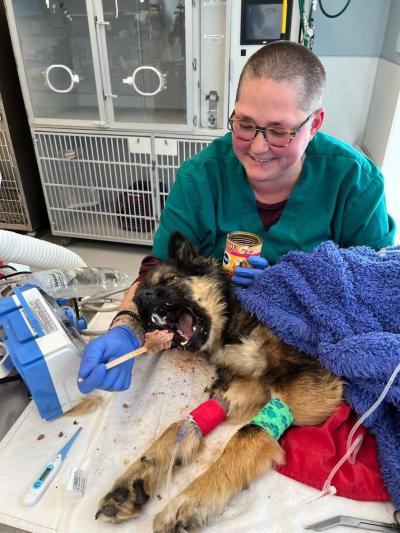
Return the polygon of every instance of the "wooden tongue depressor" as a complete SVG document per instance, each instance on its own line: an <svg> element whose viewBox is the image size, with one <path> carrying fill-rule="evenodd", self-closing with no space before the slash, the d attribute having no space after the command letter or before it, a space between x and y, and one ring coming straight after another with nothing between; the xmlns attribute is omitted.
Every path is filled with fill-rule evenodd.
<svg viewBox="0 0 400 533"><path fill-rule="evenodd" d="M123 363L140 355L148 351L147 347L146 346L142 346L142 347L123 355L111 361L106 364L106 369L108 370Z"/></svg>

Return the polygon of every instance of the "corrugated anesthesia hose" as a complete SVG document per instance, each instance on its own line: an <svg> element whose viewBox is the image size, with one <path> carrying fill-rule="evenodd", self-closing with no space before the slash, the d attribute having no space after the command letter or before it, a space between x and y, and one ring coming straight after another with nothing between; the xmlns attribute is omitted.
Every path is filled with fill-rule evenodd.
<svg viewBox="0 0 400 533"><path fill-rule="evenodd" d="M87 266L86 264L77 254L58 245L37 239L33 237L18 234L11 231L4 230L0 230L0 260L8 263L12 262L20 264L24 264L39 269L64 269Z"/></svg>

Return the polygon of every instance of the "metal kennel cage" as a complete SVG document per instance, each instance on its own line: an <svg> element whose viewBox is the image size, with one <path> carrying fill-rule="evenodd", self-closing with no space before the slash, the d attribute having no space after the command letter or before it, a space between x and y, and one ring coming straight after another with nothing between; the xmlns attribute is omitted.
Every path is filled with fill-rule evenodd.
<svg viewBox="0 0 400 533"><path fill-rule="evenodd" d="M40 179L24 104L19 82L3 2L0 3L0 147L0 228L5 229L23 231L32 233L47 219Z"/></svg>
<svg viewBox="0 0 400 533"><path fill-rule="evenodd" d="M176 171L182 162L199 151L209 143L212 139L190 140L152 136L136 137L119 135L63 134L58 132L34 131L34 138L52 231L56 235L145 244L151 244L153 236L161 211L174 180ZM154 161L152 153L157 155Z"/></svg>

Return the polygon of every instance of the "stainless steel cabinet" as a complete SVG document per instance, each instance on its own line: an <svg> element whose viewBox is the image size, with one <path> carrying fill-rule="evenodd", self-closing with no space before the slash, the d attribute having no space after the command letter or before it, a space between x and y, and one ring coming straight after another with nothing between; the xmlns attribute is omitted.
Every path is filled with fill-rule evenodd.
<svg viewBox="0 0 400 533"><path fill-rule="evenodd" d="M49 216L54 234L151 244L154 231L179 164L226 130L227 108L229 23L226 2L219 0L92 0L5 0L15 55L18 63L21 83L36 151Z"/></svg>

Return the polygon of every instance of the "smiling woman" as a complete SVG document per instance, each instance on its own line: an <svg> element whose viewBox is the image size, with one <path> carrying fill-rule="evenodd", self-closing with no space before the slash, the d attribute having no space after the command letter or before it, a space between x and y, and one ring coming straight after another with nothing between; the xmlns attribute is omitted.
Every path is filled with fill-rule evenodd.
<svg viewBox="0 0 400 533"><path fill-rule="evenodd" d="M179 230L205 255L222 258L227 231L247 231L259 235L264 241L262 255L272 265L288 251L295 249L310 251L325 240L332 240L341 246L364 245L380 248L393 242L394 224L386 209L382 174L373 162L343 142L319 131L323 122L325 113L321 103L325 82L325 71L317 56L303 46L287 41L277 41L263 47L250 57L241 74L234 110L229 121L230 133L215 141L202 152L181 166L161 217L160 224L154 239L153 255L161 261L168 257L167 242L172 231ZM147 258L143 264L142 273L155 263Z"/></svg>
<svg viewBox="0 0 400 533"><path fill-rule="evenodd" d="M248 180L258 201L269 204L273 204L287 199L296 184L301 172L303 161L303 155L308 144L320 128L323 120L324 113L321 108L308 115L297 106L297 96L299 92L298 82L277 82L271 79L261 78L243 78L241 87L235 107L234 115L239 119L239 129L237 126L238 122L233 119L232 124L232 145L238 159L243 165ZM265 125L261 130L252 127L252 138L243 139L243 129L240 125L242 118Z"/></svg>

